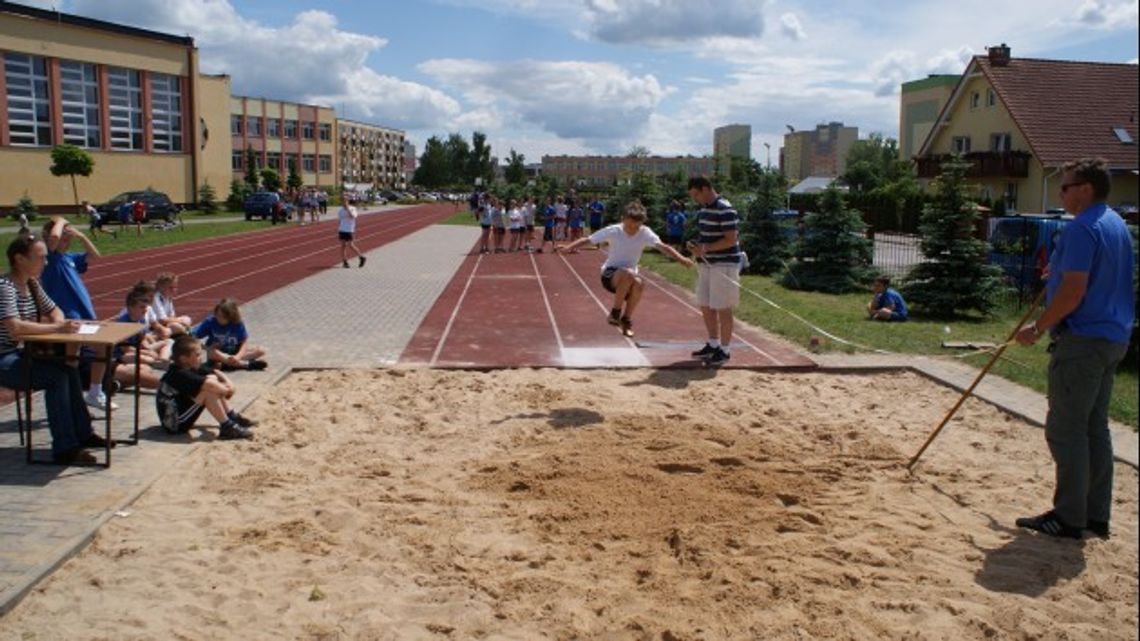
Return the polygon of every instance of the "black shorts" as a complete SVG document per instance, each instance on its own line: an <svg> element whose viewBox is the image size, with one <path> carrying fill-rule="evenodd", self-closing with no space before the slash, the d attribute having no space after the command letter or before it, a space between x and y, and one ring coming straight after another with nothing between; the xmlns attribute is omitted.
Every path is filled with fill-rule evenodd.
<svg viewBox="0 0 1140 641"><path fill-rule="evenodd" d="M553 242L553 235L554 229L551 227L544 227L543 241L549 241Z"/></svg>
<svg viewBox="0 0 1140 641"><path fill-rule="evenodd" d="M338 237L340 241L345 242L352 242L354 239L354 232L346 232L338 231Z"/></svg>
<svg viewBox="0 0 1140 641"><path fill-rule="evenodd" d="M616 289L612 281L613 277L620 268L618 267L607 267L602 271L601 278L601 283L606 290L612 293L616 293Z"/></svg>
<svg viewBox="0 0 1140 641"><path fill-rule="evenodd" d="M491 227L491 225L489 224L481 224L481 228L484 230L489 230Z"/></svg>

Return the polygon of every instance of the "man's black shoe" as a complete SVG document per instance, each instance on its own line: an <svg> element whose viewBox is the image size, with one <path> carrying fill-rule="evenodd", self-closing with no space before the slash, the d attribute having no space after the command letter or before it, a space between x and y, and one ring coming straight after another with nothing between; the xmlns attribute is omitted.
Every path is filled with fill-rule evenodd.
<svg viewBox="0 0 1140 641"><path fill-rule="evenodd" d="M65 465L79 464L80 465L88 465L96 463L97 459L92 454L81 449L77 449L57 454L53 454L52 458L54 463Z"/></svg>
<svg viewBox="0 0 1140 641"><path fill-rule="evenodd" d="M82 443L82 448L103 448L107 446L107 442L105 438L93 432L90 436L85 439ZM116 441L110 441L110 446L112 449L116 447Z"/></svg>
<svg viewBox="0 0 1140 641"><path fill-rule="evenodd" d="M1049 536L1061 538L1082 539L1082 529L1067 525L1052 510L1038 516L1032 517L1024 517L1016 519L1016 526L1037 531Z"/></svg>
<svg viewBox="0 0 1140 641"><path fill-rule="evenodd" d="M236 413L231 414L229 418L234 421L235 424L243 428L250 428L257 425L258 421L249 418L235 412Z"/></svg>
<svg viewBox="0 0 1140 641"><path fill-rule="evenodd" d="M1099 521L1090 519L1087 522L1085 529L1091 532L1098 537L1106 540L1110 538L1110 530L1109 523L1105 521Z"/></svg>
<svg viewBox="0 0 1140 641"><path fill-rule="evenodd" d="M714 352L705 358L705 366L719 366L727 363L730 359L729 353L720 348L715 348Z"/></svg>
<svg viewBox="0 0 1140 641"><path fill-rule="evenodd" d="M715 352L720 348L714 347L710 343L706 343L702 348L691 353L693 357L703 358L711 356Z"/></svg>
<svg viewBox="0 0 1140 641"><path fill-rule="evenodd" d="M250 439L254 437L253 432L234 423L229 425L223 425L220 429L218 438L221 440L227 440Z"/></svg>

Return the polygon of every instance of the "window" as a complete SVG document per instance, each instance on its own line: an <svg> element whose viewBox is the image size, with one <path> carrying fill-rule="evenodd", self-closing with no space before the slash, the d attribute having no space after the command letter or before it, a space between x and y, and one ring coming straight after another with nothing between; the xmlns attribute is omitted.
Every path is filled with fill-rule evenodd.
<svg viewBox="0 0 1140 641"><path fill-rule="evenodd" d="M311 173L315 172L315 159L313 154L302 154L302 171Z"/></svg>
<svg viewBox="0 0 1140 641"><path fill-rule="evenodd" d="M308 140L312 140L314 137L314 123L306 121L302 123L302 139Z"/></svg>
<svg viewBox="0 0 1140 641"><path fill-rule="evenodd" d="M987 90L987 107L990 108L994 107L997 103L996 92L991 88Z"/></svg>
<svg viewBox="0 0 1140 641"><path fill-rule="evenodd" d="M1007 152L1012 150L1010 133L997 133L991 135L991 151L998 152Z"/></svg>
<svg viewBox="0 0 1140 641"><path fill-rule="evenodd" d="M951 145L953 153L962 154L969 153L971 146L969 136L956 136L952 138L952 145Z"/></svg>
<svg viewBox="0 0 1140 641"><path fill-rule="evenodd" d="M1017 183L1011 182L1006 184L1007 185L1004 197L1007 212L1013 212L1017 210L1018 191L1018 187Z"/></svg>
<svg viewBox="0 0 1140 641"><path fill-rule="evenodd" d="M282 156L280 152L267 152L267 167L279 172L281 171L282 167L281 163L282 159Z"/></svg>
<svg viewBox="0 0 1140 641"><path fill-rule="evenodd" d="M253 137L261 137L262 135L261 116L247 116L246 121L247 135Z"/></svg>
<svg viewBox="0 0 1140 641"><path fill-rule="evenodd" d="M1114 127L1113 130L1114 134L1122 144L1133 144L1134 140L1126 129L1122 127Z"/></svg>
<svg viewBox="0 0 1140 641"><path fill-rule="evenodd" d="M969 105L971 110L976 109L980 106L981 96L979 92L973 92L970 97L970 101Z"/></svg>
<svg viewBox="0 0 1140 641"><path fill-rule="evenodd" d="M231 151L231 169L236 172L243 171L244 152L237 150Z"/></svg>
<svg viewBox="0 0 1140 641"><path fill-rule="evenodd" d="M179 76L155 73L149 76L151 88L151 124L153 151L158 152L183 152L183 134L181 80Z"/></svg>
<svg viewBox="0 0 1140 641"><path fill-rule="evenodd" d="M231 135L236 136L241 136L244 130L244 120L242 116L238 115L231 115Z"/></svg>
<svg viewBox="0 0 1140 641"><path fill-rule="evenodd" d="M320 140L325 141L331 141L331 124L325 123L321 123L319 126L319 136Z"/></svg>
<svg viewBox="0 0 1140 641"><path fill-rule="evenodd" d="M138 71L120 68L108 68L110 131L111 145L113 149L130 150L143 150L143 121L141 75Z"/></svg>
<svg viewBox="0 0 1140 641"><path fill-rule="evenodd" d="M297 125L298 124L296 120L284 120L284 138L289 139L297 139Z"/></svg>
<svg viewBox="0 0 1140 641"><path fill-rule="evenodd" d="M52 145L52 131L46 62L44 58L6 52L4 56L7 103L10 140L12 145L47 146Z"/></svg>
<svg viewBox="0 0 1140 641"><path fill-rule="evenodd" d="M266 135L271 138L280 138L280 120L275 118L267 119Z"/></svg>
<svg viewBox="0 0 1140 641"><path fill-rule="evenodd" d="M99 109L99 89L95 64L66 61L60 61L61 105L63 125L63 138L65 143L88 148L99 148L101 144L101 129Z"/></svg>
<svg viewBox="0 0 1140 641"><path fill-rule="evenodd" d="M319 156L319 173L331 173L332 169L331 156L323 154Z"/></svg>

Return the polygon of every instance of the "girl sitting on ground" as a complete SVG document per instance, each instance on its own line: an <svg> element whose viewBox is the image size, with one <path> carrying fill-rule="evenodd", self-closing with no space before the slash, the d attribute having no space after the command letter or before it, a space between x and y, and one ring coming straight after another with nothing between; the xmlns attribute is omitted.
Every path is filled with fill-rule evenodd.
<svg viewBox="0 0 1140 641"><path fill-rule="evenodd" d="M172 336L187 333L192 325L192 319L188 316L176 314L174 304L174 296L178 286L178 276L170 272L163 272L158 274L155 284L155 291L151 308L158 323L167 328Z"/></svg>
<svg viewBox="0 0 1140 641"><path fill-rule="evenodd" d="M205 319L194 331L195 337L206 339L207 356L208 362L219 367L224 371L236 369L263 370L268 366L264 359L267 351L262 347L248 343L249 334L241 318L241 314L237 302L231 298L225 298L215 306L213 314Z"/></svg>

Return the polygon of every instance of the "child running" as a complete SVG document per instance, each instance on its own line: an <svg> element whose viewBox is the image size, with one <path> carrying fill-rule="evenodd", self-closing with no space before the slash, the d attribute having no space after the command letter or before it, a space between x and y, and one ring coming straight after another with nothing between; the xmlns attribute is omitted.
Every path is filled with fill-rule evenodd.
<svg viewBox="0 0 1140 641"><path fill-rule="evenodd" d="M228 399L232 398L236 390L234 384L222 373L203 366L202 347L197 339L188 335L181 335L175 340L172 352L173 358L171 368L162 378L156 398L156 407L163 428L169 433L183 433L191 429L204 409L220 424L218 438L222 440L249 439L254 436L250 428L256 425L256 421L244 417L229 406Z"/></svg>
<svg viewBox="0 0 1140 641"><path fill-rule="evenodd" d="M268 365L264 359L267 350L259 346L249 344L248 340L249 334L242 320L238 304L233 298L225 298L215 306L213 314L205 319L195 330L194 336L206 339L207 357L209 363L218 365L222 370L231 369L265 370Z"/></svg>
<svg viewBox="0 0 1140 641"><path fill-rule="evenodd" d="M638 273L638 264L644 248L652 247L687 268L692 267L693 262L662 241L645 223L648 214L640 202L634 201L626 206L620 223L605 227L587 237L581 238L565 246L556 246L556 250L572 251L587 243L596 245L608 244L608 257L602 266L601 281L605 289L615 295L608 320L610 324L619 326L626 337L634 336L632 317L644 290L644 280Z"/></svg>
<svg viewBox="0 0 1140 641"><path fill-rule="evenodd" d="M366 258L359 249L354 240L355 229L358 213L351 198L346 198L338 213L338 236L341 246L342 263L344 268L349 268L348 251L351 247L358 259L358 267L362 268L365 264Z"/></svg>

